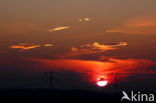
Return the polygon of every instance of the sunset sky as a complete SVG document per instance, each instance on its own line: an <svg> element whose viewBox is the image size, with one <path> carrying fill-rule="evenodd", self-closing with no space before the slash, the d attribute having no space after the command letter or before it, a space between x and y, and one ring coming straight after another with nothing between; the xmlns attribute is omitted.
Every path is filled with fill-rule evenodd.
<svg viewBox="0 0 156 103"><path fill-rule="evenodd" d="M48 83L45 78L47 77L46 73L50 71L55 72L54 76L54 87L66 89L96 89L96 80L101 76L105 77L109 82L110 84L113 83L114 75L119 73L119 79L121 84L121 88L137 88L152 89L156 90L156 82L155 84L156 76L156 34L156 0L1 0L0 3L0 88L43 88L48 87Z"/></svg>

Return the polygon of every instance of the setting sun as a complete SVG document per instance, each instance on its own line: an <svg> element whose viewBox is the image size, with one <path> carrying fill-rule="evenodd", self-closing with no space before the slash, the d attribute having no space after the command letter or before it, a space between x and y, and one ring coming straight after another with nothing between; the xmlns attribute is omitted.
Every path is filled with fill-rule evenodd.
<svg viewBox="0 0 156 103"><path fill-rule="evenodd" d="M108 83L108 81L104 78L100 78L96 79L99 80L95 83L100 87L105 87Z"/></svg>
<svg viewBox="0 0 156 103"><path fill-rule="evenodd" d="M107 85L108 83L108 81L104 80L102 81L98 81L97 84L99 87L103 87Z"/></svg>

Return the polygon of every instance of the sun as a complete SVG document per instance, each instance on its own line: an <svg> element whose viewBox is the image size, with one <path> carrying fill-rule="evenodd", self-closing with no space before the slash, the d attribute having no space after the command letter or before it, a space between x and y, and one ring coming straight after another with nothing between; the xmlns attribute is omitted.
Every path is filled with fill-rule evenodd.
<svg viewBox="0 0 156 103"><path fill-rule="evenodd" d="M108 83L108 81L104 80L106 81L97 81L97 85L100 87L105 87Z"/></svg>
<svg viewBox="0 0 156 103"><path fill-rule="evenodd" d="M108 83L108 81L106 79L102 78L101 78L95 83L100 87L105 87Z"/></svg>

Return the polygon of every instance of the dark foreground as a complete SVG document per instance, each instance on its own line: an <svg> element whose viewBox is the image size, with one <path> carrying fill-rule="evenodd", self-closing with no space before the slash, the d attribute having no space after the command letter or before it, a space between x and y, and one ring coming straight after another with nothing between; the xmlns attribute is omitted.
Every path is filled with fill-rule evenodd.
<svg viewBox="0 0 156 103"><path fill-rule="evenodd" d="M75 102L82 103L130 103L127 101L123 101L121 102L120 100L122 96L122 94L120 93L115 94L113 93L109 94L111 93L100 92L94 91L74 90L61 90L43 89L1 89L0 92L0 100L6 102L21 102L19 103L28 102L33 102L38 103L36 102L47 103L60 103L58 102L65 103L70 103L68 102L75 103Z"/></svg>

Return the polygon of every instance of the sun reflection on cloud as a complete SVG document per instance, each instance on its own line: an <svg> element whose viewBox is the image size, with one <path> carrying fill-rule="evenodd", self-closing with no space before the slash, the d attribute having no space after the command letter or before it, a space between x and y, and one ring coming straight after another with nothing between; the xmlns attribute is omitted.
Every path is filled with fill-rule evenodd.
<svg viewBox="0 0 156 103"><path fill-rule="evenodd" d="M49 30L49 32L60 31L60 30L69 29L69 26L65 26L61 27L57 27Z"/></svg>
<svg viewBox="0 0 156 103"><path fill-rule="evenodd" d="M13 45L9 47L11 48L18 49L27 50L35 48L40 47L40 45L31 44L21 43L18 45Z"/></svg>
<svg viewBox="0 0 156 103"><path fill-rule="evenodd" d="M49 47L53 46L53 44L45 44L42 46Z"/></svg>
<svg viewBox="0 0 156 103"><path fill-rule="evenodd" d="M41 45L37 44L38 45L30 43L29 44L27 43L19 43L18 45L14 45L10 46L10 48L15 49L20 49L20 51L24 50L28 50L36 48L43 46L48 47L53 46L53 44L45 44Z"/></svg>
<svg viewBox="0 0 156 103"><path fill-rule="evenodd" d="M72 47L72 52L76 53L77 54L86 54L95 53L104 52L105 51L118 49L118 47L123 47L127 46L127 43L125 42L120 42L113 44L100 44L99 42L95 42L91 44L88 44L80 45L80 47L76 48L77 47Z"/></svg>
<svg viewBox="0 0 156 103"><path fill-rule="evenodd" d="M72 49L72 52L77 52L79 50L75 47L72 47L71 51Z"/></svg>
<svg viewBox="0 0 156 103"><path fill-rule="evenodd" d="M89 22L91 19L87 17L83 18L82 18L77 21L81 22Z"/></svg>

